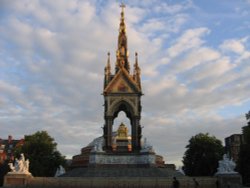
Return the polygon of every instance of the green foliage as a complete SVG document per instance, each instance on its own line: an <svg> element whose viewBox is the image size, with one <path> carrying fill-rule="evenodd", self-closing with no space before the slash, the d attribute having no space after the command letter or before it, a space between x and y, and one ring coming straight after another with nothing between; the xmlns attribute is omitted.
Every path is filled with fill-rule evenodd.
<svg viewBox="0 0 250 188"><path fill-rule="evenodd" d="M241 144L239 156L239 160L237 162L237 168L241 175L242 175L244 185L245 184L250 184L250 110L246 115L246 117L248 125L243 127L242 129L243 135L243 140L244 140L242 144Z"/></svg>
<svg viewBox="0 0 250 188"><path fill-rule="evenodd" d="M217 170L218 165L218 161L221 159L224 152L224 149L222 145L222 142L215 137L208 134L200 133L190 138L189 143L186 147L187 149L184 155L183 160L183 165L184 163L183 169L186 175L193 176L209 176L214 175L214 174Z"/></svg>
<svg viewBox="0 0 250 188"><path fill-rule="evenodd" d="M10 170L8 165L9 161L6 160L5 162L1 164L0 162L0 187L3 186L4 178L4 177Z"/></svg>
<svg viewBox="0 0 250 188"><path fill-rule="evenodd" d="M246 115L246 119L248 120L248 126L250 123L250 110Z"/></svg>
<svg viewBox="0 0 250 188"><path fill-rule="evenodd" d="M246 115L246 119L248 122L247 121L247 126L243 127L244 142L250 146L250 110Z"/></svg>
<svg viewBox="0 0 250 188"><path fill-rule="evenodd" d="M30 160L30 172L31 172L33 176L54 176L55 172L59 165L63 165L67 164L65 159L56 148L57 144L52 137L50 137L46 131L39 131L32 135L25 136L25 141L24 145L16 150L16 155L19 155L20 153L24 153L25 157Z"/></svg>

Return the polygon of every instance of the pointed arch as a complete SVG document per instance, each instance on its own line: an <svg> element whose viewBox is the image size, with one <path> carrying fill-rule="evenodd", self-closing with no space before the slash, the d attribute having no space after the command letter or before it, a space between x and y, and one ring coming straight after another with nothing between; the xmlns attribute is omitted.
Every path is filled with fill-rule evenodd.
<svg viewBox="0 0 250 188"><path fill-rule="evenodd" d="M133 114L135 114L134 106L133 105L129 100L124 99L119 101L118 101L114 104L112 105L111 110L112 110L111 113L114 119L117 117L120 111L124 111L126 115L130 120L131 122L133 117Z"/></svg>

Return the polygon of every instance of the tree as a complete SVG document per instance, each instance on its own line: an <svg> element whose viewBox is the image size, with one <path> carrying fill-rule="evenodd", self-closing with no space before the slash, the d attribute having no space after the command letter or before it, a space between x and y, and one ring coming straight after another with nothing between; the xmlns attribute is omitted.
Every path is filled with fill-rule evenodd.
<svg viewBox="0 0 250 188"><path fill-rule="evenodd" d="M1 164L0 162L0 187L3 186L4 178L4 177L10 170L8 165L9 161L7 160L5 161Z"/></svg>
<svg viewBox="0 0 250 188"><path fill-rule="evenodd" d="M24 145L16 150L16 154L17 156L21 154L22 153L24 153L25 157L30 160L30 172L35 176L54 176L56 169L60 166L58 165L63 165L63 167L66 163L65 157L62 156L60 152L56 149L57 144L52 137L50 137L48 133L45 131L39 131L32 135L25 136L25 140Z"/></svg>
<svg viewBox="0 0 250 188"><path fill-rule="evenodd" d="M184 163L183 169L186 175L193 176L209 176L214 175L214 174L217 170L218 165L218 161L221 159L224 152L224 149L222 145L222 142L215 137L208 134L200 133L190 138L189 143L186 147L187 149L184 154L183 161L183 165Z"/></svg>
<svg viewBox="0 0 250 188"><path fill-rule="evenodd" d="M250 184L250 111L246 114L247 126L242 127L243 137L243 143L242 143L240 148L239 159L237 162L237 169L240 173L242 175L243 183L246 184Z"/></svg>

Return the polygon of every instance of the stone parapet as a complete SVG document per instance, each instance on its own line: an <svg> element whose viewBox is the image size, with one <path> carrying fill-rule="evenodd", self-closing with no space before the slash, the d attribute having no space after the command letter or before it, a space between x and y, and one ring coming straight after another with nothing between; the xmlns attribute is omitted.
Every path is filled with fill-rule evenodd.
<svg viewBox="0 0 250 188"><path fill-rule="evenodd" d="M119 178L115 177L111 178L103 177L97 177L79 178L75 177L63 178L51 178L41 177L37 177L32 179L28 183L27 187L32 188L85 188L83 187L92 188L103 188L118 187L122 188L122 187L126 188L131 187L137 187L150 188L154 187L163 188L172 188L172 178L162 178L140 177L133 177L135 178L127 177ZM203 178L196 178L202 188L215 188L215 184L216 178L205 177ZM178 178L181 188L190 188L194 187L192 178L186 177Z"/></svg>
<svg viewBox="0 0 250 188"><path fill-rule="evenodd" d="M227 173L223 174L218 174L214 175L217 177L217 183L219 187L220 188L241 188L242 186L242 178L240 174L238 173Z"/></svg>

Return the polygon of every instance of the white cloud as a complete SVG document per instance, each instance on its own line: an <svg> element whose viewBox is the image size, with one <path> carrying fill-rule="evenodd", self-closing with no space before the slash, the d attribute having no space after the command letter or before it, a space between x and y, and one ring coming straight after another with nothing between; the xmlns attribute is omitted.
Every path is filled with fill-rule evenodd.
<svg viewBox="0 0 250 188"><path fill-rule="evenodd" d="M220 47L222 50L231 51L238 54L242 54L245 50L245 48L244 44L247 40L247 38L245 38L238 40L234 39L230 39L223 42L220 46Z"/></svg>
<svg viewBox="0 0 250 188"><path fill-rule="evenodd" d="M192 82L202 80L202 79L218 77L224 74L233 68L234 68L234 66L231 62L230 64L230 59L226 57L220 57L222 58L212 60L204 63L205 64L200 65L198 69L195 71L190 72L187 76L188 77L188 81ZM209 56L209 54L206 55Z"/></svg>
<svg viewBox="0 0 250 188"><path fill-rule="evenodd" d="M2 80L0 80L0 90L3 92L1 92L2 94L5 93L9 96L10 95L16 95L20 94L20 89L16 86L6 82Z"/></svg>
<svg viewBox="0 0 250 188"><path fill-rule="evenodd" d="M195 49L190 51L183 60L182 60L178 63L176 65L177 72L188 71L188 70L193 68L199 65L204 63L204 64L211 61L216 61L220 56L221 55L217 52L211 49L203 47L199 47L201 48L195 48Z"/></svg>
<svg viewBox="0 0 250 188"><path fill-rule="evenodd" d="M209 33L209 30L206 28L198 28L194 29L190 29L186 31L185 32L176 42L176 43L171 46L168 50L168 53L171 58L173 58L193 48L196 48L201 47L199 46L205 42L200 39L201 35L202 36Z"/></svg>
<svg viewBox="0 0 250 188"><path fill-rule="evenodd" d="M193 8L193 4L192 1L184 1L180 4L175 4L171 5L170 3L164 3L154 6L153 10L158 13L162 13L162 12L170 14L176 14L180 12L185 11L185 10Z"/></svg>

